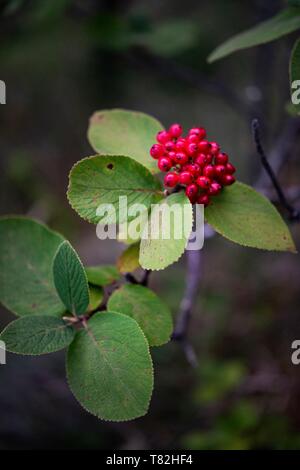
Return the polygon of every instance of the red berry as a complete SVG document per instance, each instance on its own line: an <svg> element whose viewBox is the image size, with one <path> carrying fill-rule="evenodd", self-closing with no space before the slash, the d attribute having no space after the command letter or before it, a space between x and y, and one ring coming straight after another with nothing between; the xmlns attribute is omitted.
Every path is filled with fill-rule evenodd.
<svg viewBox="0 0 300 470"><path fill-rule="evenodd" d="M182 171L179 176L179 183L185 185L190 185L193 181L193 175L188 171Z"/></svg>
<svg viewBox="0 0 300 470"><path fill-rule="evenodd" d="M198 150L198 145L195 143L189 143L187 147L187 151L190 156L192 156L196 154Z"/></svg>
<svg viewBox="0 0 300 470"><path fill-rule="evenodd" d="M217 155L219 153L220 149L220 147L218 143L216 142L210 142L211 148L212 149L210 151L212 155Z"/></svg>
<svg viewBox="0 0 300 470"><path fill-rule="evenodd" d="M215 163L218 165L226 165L228 161L228 155L226 153L222 152L220 153L218 153L215 157Z"/></svg>
<svg viewBox="0 0 300 470"><path fill-rule="evenodd" d="M213 165L208 165L204 166L204 167L202 171L203 176L205 176L209 178L213 178L215 173L215 170Z"/></svg>
<svg viewBox="0 0 300 470"><path fill-rule="evenodd" d="M173 162L176 155L176 152L175 151L171 151L169 153L168 151L168 156Z"/></svg>
<svg viewBox="0 0 300 470"><path fill-rule="evenodd" d="M166 151L171 152L169 151L174 151L175 147L175 143L173 141L169 141L165 143L165 147Z"/></svg>
<svg viewBox="0 0 300 470"><path fill-rule="evenodd" d="M180 152L181 151L185 151L186 149L186 140L184 139L179 139L176 143L175 148L176 146L176 150Z"/></svg>
<svg viewBox="0 0 300 470"><path fill-rule="evenodd" d="M218 182L212 182L209 189L208 194L212 196L218 195L222 188L222 186Z"/></svg>
<svg viewBox="0 0 300 470"><path fill-rule="evenodd" d="M201 127L196 127L198 128L194 128L190 129L189 134L189 135L194 134L198 136L199 140L201 140L205 138L206 137L206 133L205 129Z"/></svg>
<svg viewBox="0 0 300 470"><path fill-rule="evenodd" d="M201 168L198 164L194 163L186 165L186 166L185 170L188 171L195 177L199 176L201 172Z"/></svg>
<svg viewBox="0 0 300 470"><path fill-rule="evenodd" d="M163 155L164 155L164 149L162 145L158 144L154 144L151 148L150 151L150 155L155 159L157 159Z"/></svg>
<svg viewBox="0 0 300 470"><path fill-rule="evenodd" d="M222 180L221 180L224 186L232 185L235 181L235 177L234 176L229 174L225 174L224 176L223 174Z"/></svg>
<svg viewBox="0 0 300 470"><path fill-rule="evenodd" d="M225 167L226 173L231 174L235 173L236 169L231 163L227 163Z"/></svg>
<svg viewBox="0 0 300 470"><path fill-rule="evenodd" d="M181 136L182 132L182 126L180 124L174 123L176 124L171 125L169 129L169 133L172 137L173 138L177 138Z"/></svg>
<svg viewBox="0 0 300 470"><path fill-rule="evenodd" d="M199 139L197 135L195 134L191 134L189 135L188 135L187 139L188 143L198 143L199 141Z"/></svg>
<svg viewBox="0 0 300 470"><path fill-rule="evenodd" d="M170 134L166 131L165 130L163 131L158 132L156 138L159 143L164 144L170 140L171 138Z"/></svg>
<svg viewBox="0 0 300 470"><path fill-rule="evenodd" d="M200 153L207 154L211 151L210 150L211 147L209 142L205 140L203 140L198 143L198 148Z"/></svg>
<svg viewBox="0 0 300 470"><path fill-rule="evenodd" d="M223 186L232 185L235 181L233 174L236 170L234 166L229 162L229 158L227 154L220 151L220 145L216 142L208 142L206 139L206 130L202 127L197 127L190 129L186 137L182 137L182 126L177 123L171 125L169 129L158 132L156 138L158 143L154 144L150 150L150 154L153 158L158 160L158 166L160 170L167 173L164 178L164 183L166 187L174 187L178 184L186 186L185 191L191 202L193 203L197 202L206 206L210 203L210 197L219 194ZM169 170L173 167L173 172Z"/></svg>
<svg viewBox="0 0 300 470"><path fill-rule="evenodd" d="M211 183L211 180L205 176L199 176L196 181L197 184L200 188L204 189L208 189Z"/></svg>
<svg viewBox="0 0 300 470"><path fill-rule="evenodd" d="M158 166L160 170L164 172L169 171L172 166L172 162L170 158L168 157L163 157L165 156L161 157L160 157L158 161Z"/></svg>
<svg viewBox="0 0 300 470"><path fill-rule="evenodd" d="M164 182L165 186L171 187L175 187L177 184L179 180L179 178L178 174L174 172L169 172L171 173L167 173L164 178Z"/></svg>
<svg viewBox="0 0 300 470"><path fill-rule="evenodd" d="M195 184L191 184L186 187L186 191L185 192L187 196L193 204L195 202L197 197L198 191L198 186Z"/></svg>
<svg viewBox="0 0 300 470"><path fill-rule="evenodd" d="M207 155L203 154L199 154L195 159L195 163L199 165L199 166L203 166L207 163L209 162L207 162L208 158L207 160Z"/></svg>
<svg viewBox="0 0 300 470"><path fill-rule="evenodd" d="M217 165L213 168L215 169L215 173L216 177L222 178L222 177L225 173L225 166L223 165Z"/></svg>
<svg viewBox="0 0 300 470"><path fill-rule="evenodd" d="M184 165L188 160L188 156L183 152L177 152L173 160L176 164Z"/></svg>
<svg viewBox="0 0 300 470"><path fill-rule="evenodd" d="M199 195L197 199L197 203L199 204L203 204L205 207L209 205L210 201L209 196L207 194L203 193Z"/></svg>

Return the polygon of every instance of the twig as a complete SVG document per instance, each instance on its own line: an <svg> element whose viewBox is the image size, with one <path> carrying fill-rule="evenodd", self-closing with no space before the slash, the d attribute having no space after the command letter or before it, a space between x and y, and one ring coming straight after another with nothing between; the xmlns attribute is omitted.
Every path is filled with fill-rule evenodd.
<svg viewBox="0 0 300 470"><path fill-rule="evenodd" d="M187 269L185 293L181 302L180 308L172 338L174 340L180 342L182 346L188 361L193 367L197 367L197 359L193 349L187 338L187 335L192 313L192 310L195 304L199 288L199 283L201 278L202 272L201 268L202 254L200 250L194 251L190 250L186 252L187 260Z"/></svg>
<svg viewBox="0 0 300 470"><path fill-rule="evenodd" d="M297 139L300 135L300 117L293 117L289 118L275 141L274 145L270 151L268 156L268 160L273 169L274 172L277 176L280 170L287 161L291 155ZM270 180L268 174L262 169L259 176L256 181L255 186L258 190L266 190L269 185Z"/></svg>
<svg viewBox="0 0 300 470"><path fill-rule="evenodd" d="M135 276L130 273L126 273L125 276L126 281L132 284L136 284L134 285L140 284L138 280L135 277Z"/></svg>
<svg viewBox="0 0 300 470"><path fill-rule="evenodd" d="M261 162L271 181L273 185L278 196L280 202L283 207L289 212L290 216L290 220L296 221L300 221L300 212L293 207L287 200L284 192L268 160L262 145L260 137L260 131L258 119L254 119L252 122L252 127L253 137L256 145L256 149L261 159Z"/></svg>
<svg viewBox="0 0 300 470"><path fill-rule="evenodd" d="M140 282L141 285L144 286L148 286L149 280L150 275L152 271L150 270L144 270L144 273L142 278Z"/></svg>
<svg viewBox="0 0 300 470"><path fill-rule="evenodd" d="M137 280L134 275L130 273L126 273L125 276L126 281L132 284L138 285L147 286L149 281L149 277L152 271L150 270L144 270L143 276L142 277L140 281Z"/></svg>

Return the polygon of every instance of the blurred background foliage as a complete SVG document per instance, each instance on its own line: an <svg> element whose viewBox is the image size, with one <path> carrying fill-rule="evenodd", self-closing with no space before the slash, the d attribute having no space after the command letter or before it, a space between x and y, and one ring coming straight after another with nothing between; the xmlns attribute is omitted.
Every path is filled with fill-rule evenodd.
<svg viewBox="0 0 300 470"><path fill-rule="evenodd" d="M7 104L0 107L1 214L14 213L36 217L65 234L75 246L86 264L114 263L124 247L116 241L99 242L94 227L79 219L69 206L65 196L70 168L78 160L92 153L85 136L89 117L96 109L122 107L150 113L167 125L177 120L187 128L197 124L206 126L211 139L219 141L238 169L238 179L254 185L262 171L251 139L250 124L252 116L261 119L266 150L272 149L290 117L287 112L289 100L288 67L289 52L297 34L267 45L241 52L212 65L207 64L206 57L220 43L232 35L275 14L284 3L280 1L194 0L13 0L0 2L0 78L7 84ZM217 236L205 243L203 273L190 333L199 361L198 369L189 368L177 343L153 350L156 367L156 386L149 414L145 417L129 423L104 423L87 414L73 398L64 380L64 355L60 353L36 358L9 355L7 366L0 366L0 449L76 448L131 449L281 449L300 448L300 369L291 364L291 342L300 337L299 306L299 285L300 269L298 255L267 253L238 247ZM179 263L152 276L151 285L169 304L175 315L182 295L185 263L184 257ZM280 173L280 181L288 188L297 186L300 174L298 135L288 159ZM1 328L11 319L11 315L2 307L0 321ZM295 224L291 230L299 246L300 230Z"/></svg>

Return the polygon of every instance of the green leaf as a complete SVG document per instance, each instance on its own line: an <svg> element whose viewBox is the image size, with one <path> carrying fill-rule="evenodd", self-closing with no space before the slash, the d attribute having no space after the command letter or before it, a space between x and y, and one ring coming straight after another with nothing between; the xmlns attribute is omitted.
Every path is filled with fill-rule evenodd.
<svg viewBox="0 0 300 470"><path fill-rule="evenodd" d="M88 132L88 138L91 145L97 153L107 155L124 155L130 157L146 167L153 173L157 173L159 171L157 167L157 162L150 157L149 151L151 147L155 142L156 134L163 129L162 124L157 120L146 114L138 112L119 109L105 110L96 112L91 116Z"/></svg>
<svg viewBox="0 0 300 470"><path fill-rule="evenodd" d="M94 16L90 22L89 32L92 38L99 47L117 51L124 51L137 46L146 48L155 54L166 57L172 57L183 53L194 46L199 36L199 27L197 22L193 20L181 19L172 19L161 22L150 22L144 18L141 25L140 18L138 29L134 23L133 18L127 18L102 13L101 15Z"/></svg>
<svg viewBox="0 0 300 470"><path fill-rule="evenodd" d="M60 243L64 240L62 236L36 221L21 217L5 217L0 219L0 300L8 309L20 316L34 314L60 315L65 309L57 294L53 281L52 264L55 253Z"/></svg>
<svg viewBox="0 0 300 470"><path fill-rule="evenodd" d="M68 241L64 241L59 247L56 254L53 264L53 272L56 289L59 295L69 312L79 315L85 313L89 304L89 295L87 277L82 264L76 252Z"/></svg>
<svg viewBox="0 0 300 470"><path fill-rule="evenodd" d="M86 267L85 269L89 283L94 285L103 287L117 281L120 277L118 270L115 266L111 265L102 265L98 266L94 266Z"/></svg>
<svg viewBox="0 0 300 470"><path fill-rule="evenodd" d="M290 33L300 28L300 9L295 7L290 7L281 11L277 15L266 21L257 25L252 28L237 35L231 38L214 50L208 58L208 62L213 62L231 54L232 53L247 48L270 42Z"/></svg>
<svg viewBox="0 0 300 470"><path fill-rule="evenodd" d="M125 223L119 224L119 229L117 237L117 240L125 244L129 245L140 241L144 226L148 223L148 212L130 221Z"/></svg>
<svg viewBox="0 0 300 470"><path fill-rule="evenodd" d="M104 297L104 292L102 288L97 286L90 285L89 288L89 297L90 299L88 309L89 312L94 310L98 308L102 302L102 301Z"/></svg>
<svg viewBox="0 0 300 470"><path fill-rule="evenodd" d="M169 341L173 327L171 312L165 303L151 290L143 286L126 284L112 294L108 302L108 310L123 313L135 319L145 334L150 346L159 346Z"/></svg>
<svg viewBox="0 0 300 470"><path fill-rule="evenodd" d="M156 25L154 28L149 31L136 35L136 44L147 48L152 52L160 56L167 57L175 56L183 53L190 48L194 46L199 36L199 28L197 23L190 20L182 19L177 19L173 20L169 20Z"/></svg>
<svg viewBox="0 0 300 470"><path fill-rule="evenodd" d="M4 341L7 350L15 353L27 355L39 355L54 352L62 349L68 346L73 340L75 335L75 331L73 327L67 325L63 320L50 316L28 315L10 323L2 332L0 336L0 340Z"/></svg>
<svg viewBox="0 0 300 470"><path fill-rule="evenodd" d="M140 255L139 259L141 266L145 269L160 270L165 268L179 259L185 250L193 225L193 213L192 206L184 192L179 192L171 195L153 209L147 226L149 237L143 232L140 249ZM163 216L158 218L160 211L163 211ZM168 210L171 209L169 213L172 216L168 217ZM170 224L166 223L170 220Z"/></svg>
<svg viewBox="0 0 300 470"><path fill-rule="evenodd" d="M268 250L288 251L295 252L295 247L288 228L274 206L262 195L250 187L237 181L235 184L224 189L220 195L214 199L210 206L205 209L205 217L208 223L219 233L233 242L246 246Z"/></svg>
<svg viewBox="0 0 300 470"><path fill-rule="evenodd" d="M121 207L119 207L119 197L123 196L127 196L127 202L128 210L132 210L132 206L136 204L143 204L146 210L153 204L162 198L162 193L160 184L145 167L130 158L121 156L92 156L84 159L78 162L72 169L70 175L70 183L68 191L68 198L71 205L76 212L83 218L92 223L96 223L113 224L125 222L136 217L138 213L129 218L124 206L125 202L121 202ZM108 203L111 207L107 207L107 213L97 215L97 207Z"/></svg>
<svg viewBox="0 0 300 470"><path fill-rule="evenodd" d="M103 420L124 421L143 416L147 411L153 388L153 376L152 363L147 341L138 324L132 319L127 316L111 312L103 312L95 315L88 321L87 328L78 332L68 351L67 358L67 374L70 387L75 396L85 409Z"/></svg>
<svg viewBox="0 0 300 470"><path fill-rule="evenodd" d="M290 76L290 81L291 91L292 103L294 100L294 94L297 95L297 101L299 101L299 94L300 72L300 37L295 43L291 53L289 68ZM300 108L300 103L296 104L290 104L299 114ZM296 88L292 85L296 82L297 82L297 84Z"/></svg>
<svg viewBox="0 0 300 470"><path fill-rule="evenodd" d="M139 242L129 246L120 256L118 259L117 264L118 268L121 273L132 272L139 268L140 267L139 260L140 243Z"/></svg>

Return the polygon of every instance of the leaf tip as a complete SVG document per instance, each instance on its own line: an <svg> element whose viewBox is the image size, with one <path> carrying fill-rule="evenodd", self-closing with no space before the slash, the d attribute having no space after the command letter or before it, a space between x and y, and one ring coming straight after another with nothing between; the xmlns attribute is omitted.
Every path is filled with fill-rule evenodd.
<svg viewBox="0 0 300 470"><path fill-rule="evenodd" d="M206 61L207 59L207 63L211 64L216 60L214 56L215 56L215 51L214 51L207 57Z"/></svg>

